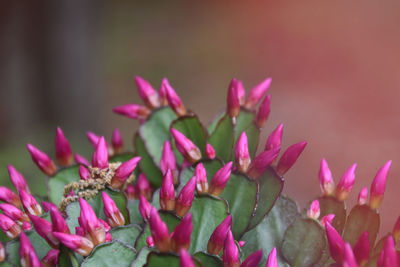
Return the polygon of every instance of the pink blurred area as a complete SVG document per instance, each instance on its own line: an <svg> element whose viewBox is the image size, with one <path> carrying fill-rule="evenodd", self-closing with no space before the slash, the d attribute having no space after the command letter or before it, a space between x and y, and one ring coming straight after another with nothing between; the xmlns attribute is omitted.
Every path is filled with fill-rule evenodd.
<svg viewBox="0 0 400 267"><path fill-rule="evenodd" d="M36 137L39 133L52 132L58 124L75 137L76 145L86 142L84 132L91 129L110 137L113 127L121 127L126 143L130 143L130 136L138 124L112 114L111 109L116 105L139 101L132 75L138 74L149 80L158 88L162 77L167 76L185 102L207 122L225 105L227 87L232 76L243 80L247 89L269 76L274 79L270 90L272 97L272 113L263 135L263 145L269 132L279 123L284 123L284 146L307 139L309 144L300 160L287 174L285 192L299 200L303 209L312 197L319 194L317 175L321 158L326 157L337 182L351 163L358 162L356 184L351 198L353 203L361 187L370 184L380 166L392 158L393 163L381 212L383 216L383 232L390 231L400 211L397 205L400 183L397 178L400 174L400 129L398 100L400 96L400 2L395 0L379 1L197 1L89 1L77 1L59 0L25 4L13 2L4 5L1 12L1 52L0 129L0 148L10 152L10 145L25 155L23 142L37 140L39 146L46 147L46 141ZM1 155L2 176L7 162L7 155Z"/></svg>

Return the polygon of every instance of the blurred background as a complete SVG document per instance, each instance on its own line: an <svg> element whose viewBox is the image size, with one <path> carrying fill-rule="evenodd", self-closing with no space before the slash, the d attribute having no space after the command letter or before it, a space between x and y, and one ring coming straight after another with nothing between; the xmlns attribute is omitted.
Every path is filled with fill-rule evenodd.
<svg viewBox="0 0 400 267"><path fill-rule="evenodd" d="M138 126L137 122L112 114L111 110L114 105L140 102L133 80L134 75L142 76L158 88L162 77L167 77L188 106L207 123L225 104L227 87L232 76L242 80L248 90L266 77L273 77L273 83L269 91L272 95L272 113L263 133L262 146L268 134L280 123L284 122L284 147L306 139L310 143L299 161L287 175L285 192L299 200L303 209L311 198L320 193L317 175L321 158L325 156L337 181L353 162L358 162L356 184L351 198L353 202L362 186L369 186L377 171L387 160L392 159L393 163L382 208L384 232L389 231L400 213L398 193L400 188L400 134L400 108L398 103L400 96L400 2L395 0L377 1L262 1L164 1L40 0L36 1L1 1L0 13L0 184L9 184L6 164L12 164L27 177L34 191L40 194L45 192L43 176L32 163L25 147L29 141L52 156L55 128L61 126L77 152L89 157L91 148L84 133L89 130L110 137L114 126L121 129L127 146L131 148L131 135Z"/></svg>

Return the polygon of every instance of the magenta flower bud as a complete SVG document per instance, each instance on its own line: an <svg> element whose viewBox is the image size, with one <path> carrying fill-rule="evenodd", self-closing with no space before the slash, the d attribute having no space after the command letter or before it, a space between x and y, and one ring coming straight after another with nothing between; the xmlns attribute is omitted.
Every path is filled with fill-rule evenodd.
<svg viewBox="0 0 400 267"><path fill-rule="evenodd" d="M6 257L5 253L5 249L1 241L0 243L0 262L4 262Z"/></svg>
<svg viewBox="0 0 400 267"><path fill-rule="evenodd" d="M359 266L365 266L368 261L369 261L370 253L370 247L369 236L368 231L365 231L360 237L357 242L354 246L353 250L355 258Z"/></svg>
<svg viewBox="0 0 400 267"><path fill-rule="evenodd" d="M79 254L83 256L88 256L92 250L94 246L94 244L88 239L82 236L78 235L69 234L58 232L54 232L53 235L65 246L73 250Z"/></svg>
<svg viewBox="0 0 400 267"><path fill-rule="evenodd" d="M99 219L100 224L101 224L106 232L109 232L111 230L111 226L105 221L101 219Z"/></svg>
<svg viewBox="0 0 400 267"><path fill-rule="evenodd" d="M108 151L106 143L104 137L101 137L98 142L92 157L92 166L97 168L102 169L108 168Z"/></svg>
<svg viewBox="0 0 400 267"><path fill-rule="evenodd" d="M393 228L392 233L393 236L396 243L400 240L400 216L399 216Z"/></svg>
<svg viewBox="0 0 400 267"><path fill-rule="evenodd" d="M149 220L149 224L151 232L151 235L153 238L155 246L160 252L166 252L170 250L170 237L167 226L162 220L159 215L157 211L154 207L152 207Z"/></svg>
<svg viewBox="0 0 400 267"><path fill-rule="evenodd" d="M8 165L8 170L11 182L12 182L17 191L23 190L29 193L30 193L30 190L23 175L15 169L12 165Z"/></svg>
<svg viewBox="0 0 400 267"><path fill-rule="evenodd" d="M187 183L181 190L178 196L175 207L175 212L177 216L183 217L188 213L192 205L192 203L194 199L194 193L196 185L196 177L192 177Z"/></svg>
<svg viewBox="0 0 400 267"><path fill-rule="evenodd" d="M332 175L326 160L324 159L326 158L322 158L319 173L319 177L320 185L322 192L325 196L330 196L334 194L335 190L335 184L333 180Z"/></svg>
<svg viewBox="0 0 400 267"><path fill-rule="evenodd" d="M167 79L168 78L163 78L161 87L162 86L164 87L167 94L167 98L169 106L170 106L179 117L186 115L187 112L180 98L172 87Z"/></svg>
<svg viewBox="0 0 400 267"><path fill-rule="evenodd" d="M239 94L237 86L237 80L234 78L233 78L230 83L228 90L227 101L227 112L228 114L231 118L236 117L239 115L240 111L240 103Z"/></svg>
<svg viewBox="0 0 400 267"><path fill-rule="evenodd" d="M215 150L211 144L207 143L205 150L205 151L207 158L212 159L214 159L216 155L216 154Z"/></svg>
<svg viewBox="0 0 400 267"><path fill-rule="evenodd" d="M78 164L83 165L87 167L91 165L90 164L88 160L86 158L79 154L75 154L75 162Z"/></svg>
<svg viewBox="0 0 400 267"><path fill-rule="evenodd" d="M30 194L22 190L18 193L20 194L20 198L22 202L22 204L26 213L33 215L39 216L43 213L41 207L34 197Z"/></svg>
<svg viewBox="0 0 400 267"><path fill-rule="evenodd" d="M17 208L13 205L5 203L1 203L0 206L1 211L2 209L3 214L15 221L20 225L22 225L24 222L29 221L29 217L21 210Z"/></svg>
<svg viewBox="0 0 400 267"><path fill-rule="evenodd" d="M91 179L91 175L89 171L84 165L80 165L79 168L79 175L82 180L86 180Z"/></svg>
<svg viewBox="0 0 400 267"><path fill-rule="evenodd" d="M108 232L107 231L106 236L105 242L111 242L112 240L112 236L110 232Z"/></svg>
<svg viewBox="0 0 400 267"><path fill-rule="evenodd" d="M43 152L32 145L28 143L27 148L28 150L31 155L32 159L42 172L49 176L53 176L56 172L57 168L55 164L50 158L48 155Z"/></svg>
<svg viewBox="0 0 400 267"><path fill-rule="evenodd" d="M149 82L142 78L138 76L135 76L134 80L138 88L138 91L139 95L147 106L151 109L152 109L156 108L160 106L160 100L158 94L154 89Z"/></svg>
<svg viewBox="0 0 400 267"><path fill-rule="evenodd" d="M266 143L265 149L266 151L275 149L279 149L277 150L280 151L282 142L283 130L283 125L282 123L277 126L277 127L269 136Z"/></svg>
<svg viewBox="0 0 400 267"><path fill-rule="evenodd" d="M193 142L180 132L177 130L173 128L171 128L171 133L175 141L176 146L179 152L183 155L186 160L193 164L199 160L200 160L202 155L200 150Z"/></svg>
<svg viewBox="0 0 400 267"><path fill-rule="evenodd" d="M43 201L41 202L43 207L43 208L45 212L48 212L52 210L53 209L59 210L58 209L58 208L55 204L50 202Z"/></svg>
<svg viewBox="0 0 400 267"><path fill-rule="evenodd" d="M193 229L192 218L192 216L189 212L175 228L171 235L171 249L176 252L178 252L183 248L187 250L189 249L190 245L191 238L191 234Z"/></svg>
<svg viewBox="0 0 400 267"><path fill-rule="evenodd" d="M57 266L58 262L58 259L60 251L56 249L51 249L42 260L41 262L42 262L43 267L50 267Z"/></svg>
<svg viewBox="0 0 400 267"><path fill-rule="evenodd" d="M275 246L270 253L267 259L267 262L266 267L278 267L277 258L277 254Z"/></svg>
<svg viewBox="0 0 400 267"><path fill-rule="evenodd" d="M22 207L22 204L20 199L17 194L16 195L13 191L6 187L2 186L0 186L0 200L8 203L20 208Z"/></svg>
<svg viewBox="0 0 400 267"><path fill-rule="evenodd" d="M139 197L140 200L139 205L139 211L144 221L148 221L150 217L151 208L152 208L151 204L148 202L146 198L141 195Z"/></svg>
<svg viewBox="0 0 400 267"><path fill-rule="evenodd" d="M59 209L52 209L51 208L50 213L52 224L52 231L57 232L70 233L69 227L68 226L65 220L61 214L58 210Z"/></svg>
<svg viewBox="0 0 400 267"><path fill-rule="evenodd" d="M55 143L56 157L59 164L63 166L67 166L72 164L74 159L72 150L70 145L61 128L57 127L55 139Z"/></svg>
<svg viewBox="0 0 400 267"><path fill-rule="evenodd" d="M160 168L163 175L165 175L168 169L170 169L172 173L174 179L174 184L178 182L176 176L177 165L176 164L176 159L170 143L169 141L165 141L163 147L162 154L160 162Z"/></svg>
<svg viewBox="0 0 400 267"><path fill-rule="evenodd" d="M126 194L128 199L137 199L137 195L135 186L131 184L128 184L126 188L125 187L125 192Z"/></svg>
<svg viewBox="0 0 400 267"><path fill-rule="evenodd" d="M241 240L239 241L238 242L239 246L242 247L246 244L246 241Z"/></svg>
<svg viewBox="0 0 400 267"><path fill-rule="evenodd" d="M358 265L357 263L350 244L348 243L346 243L344 249L343 267L358 267Z"/></svg>
<svg viewBox="0 0 400 267"><path fill-rule="evenodd" d="M125 225L125 221L124 217L112 198L110 198L103 190L102 195L102 197L104 205L104 209L103 210L108 222L111 227L115 227Z"/></svg>
<svg viewBox="0 0 400 267"><path fill-rule="evenodd" d="M92 208L83 198L79 198L80 210L80 226L84 228L85 232L89 233L90 236L92 241L95 246L97 245L105 242L105 232L104 228L101 224L95 213Z"/></svg>
<svg viewBox="0 0 400 267"><path fill-rule="evenodd" d="M331 256L336 262L340 264L343 262L344 252L345 243L340 235L332 225L328 223L326 223L325 228Z"/></svg>
<svg viewBox="0 0 400 267"><path fill-rule="evenodd" d="M373 209L378 209L383 199L385 190L387 177L389 172L392 161L390 159L384 166L380 168L373 181L371 185L370 192L370 199L369 206Z"/></svg>
<svg viewBox="0 0 400 267"><path fill-rule="evenodd" d="M19 225L15 223L12 219L3 214L0 214L0 227L2 230L7 236L8 237L12 239L16 238L21 233L21 229Z"/></svg>
<svg viewBox="0 0 400 267"><path fill-rule="evenodd" d="M32 229L32 227L30 223L31 222L24 222L22 225L22 229L23 231L27 231Z"/></svg>
<svg viewBox="0 0 400 267"><path fill-rule="evenodd" d="M167 92L167 91L166 87L161 84L161 85L158 92L161 102L161 105L164 106L168 105ZM165 77L164 79L166 79Z"/></svg>
<svg viewBox="0 0 400 267"><path fill-rule="evenodd" d="M297 160L307 144L308 143L304 141L290 146L287 149L283 154L278 162L277 168L277 172L281 175L284 175L294 164Z"/></svg>
<svg viewBox="0 0 400 267"><path fill-rule="evenodd" d="M239 100L239 102L241 106L244 105L245 101L245 89L243 85L243 82L240 80L238 80L237 83L237 88Z"/></svg>
<svg viewBox="0 0 400 267"><path fill-rule="evenodd" d="M146 199L150 199L151 197L151 190L150 185L146 177L142 172L140 175L139 173L138 179L136 183L136 189L139 195L143 195Z"/></svg>
<svg viewBox="0 0 400 267"><path fill-rule="evenodd" d="M320 214L320 207L319 202L317 199L313 201L312 202L307 212L307 215L309 218L317 220L319 218Z"/></svg>
<svg viewBox="0 0 400 267"><path fill-rule="evenodd" d="M120 132L118 128L115 128L112 135L112 141L111 141L114 152L116 154L123 152L123 140Z"/></svg>
<svg viewBox="0 0 400 267"><path fill-rule="evenodd" d="M367 187L363 187L360 191L358 197L358 205L363 205L367 203L368 195L368 189Z"/></svg>
<svg viewBox="0 0 400 267"><path fill-rule="evenodd" d="M263 251L262 250L258 250L247 257L245 261L239 266L242 267L251 267L258 266L261 260L263 255Z"/></svg>
<svg viewBox="0 0 400 267"><path fill-rule="evenodd" d="M209 187L208 183L207 174L205 169L203 163L199 163L196 167L195 169L196 185L196 190L199 194L203 194L208 192Z"/></svg>
<svg viewBox="0 0 400 267"><path fill-rule="evenodd" d="M239 256L239 252L232 234L231 230L228 230L227 235L225 240L223 256L222 258L224 267L239 267L240 265Z"/></svg>
<svg viewBox="0 0 400 267"><path fill-rule="evenodd" d="M19 251L21 267L22 266L36 267L40 267L42 266L38 257L35 250L30 241L24 232L21 232L20 237L20 244Z"/></svg>
<svg viewBox="0 0 400 267"><path fill-rule="evenodd" d="M235 158L237 167L240 172L246 173L251 161L249 153L248 145L248 141L246 132L242 132L237 142L235 149Z"/></svg>
<svg viewBox="0 0 400 267"><path fill-rule="evenodd" d="M175 209L175 193L173 179L172 174L170 169L168 169L164 176L160 190L160 198L159 200L161 209L171 211Z"/></svg>
<svg viewBox="0 0 400 267"><path fill-rule="evenodd" d="M227 182L228 182L229 178L231 174L232 164L234 163L230 162L226 164L216 172L212 179L210 187L210 194L217 196L219 196L223 191Z"/></svg>
<svg viewBox="0 0 400 267"><path fill-rule="evenodd" d="M260 107L256 115L255 122L258 127L261 128L264 126L267 121L271 110L270 105L271 99L271 95L267 95L264 99L260 106Z"/></svg>
<svg viewBox="0 0 400 267"><path fill-rule="evenodd" d="M342 201L346 200L351 191L355 181L355 172L357 165L358 164L353 164L344 174L341 179L336 189L336 198L341 201Z"/></svg>
<svg viewBox="0 0 400 267"><path fill-rule="evenodd" d="M76 228L75 226L75 234L81 236L85 237L86 234L84 229L81 227L77 226Z"/></svg>
<svg viewBox="0 0 400 267"><path fill-rule="evenodd" d="M258 103L269 88L271 84L272 80L271 78L267 78L259 84L254 87L250 92L249 95L246 100L245 107L248 109L253 109Z"/></svg>
<svg viewBox="0 0 400 267"><path fill-rule="evenodd" d="M135 157L123 163L116 169L116 170L114 175L111 181L111 187L118 189L122 188L127 180L131 175L135 169L137 165L141 159L141 157Z"/></svg>
<svg viewBox="0 0 400 267"><path fill-rule="evenodd" d="M52 233L52 224L48 221L44 219L34 215L29 215L29 217L37 233L46 240L48 244L54 248L58 248L59 242L54 236Z"/></svg>
<svg viewBox="0 0 400 267"><path fill-rule="evenodd" d="M267 169L274 161L277 157L279 153L280 148L275 148L277 149L267 150L261 153L257 156L255 158L250 165L248 170L247 173L251 178L256 179L264 173Z"/></svg>
<svg viewBox="0 0 400 267"><path fill-rule="evenodd" d="M193 261L189 253L183 248L179 251L180 261L180 266L189 267L194 267L196 266Z"/></svg>
<svg viewBox="0 0 400 267"><path fill-rule="evenodd" d="M207 248L208 253L215 255L219 255L224 247L224 243L232 222L232 217L233 216L229 215L218 225L212 234L210 238L208 243Z"/></svg>
<svg viewBox="0 0 400 267"><path fill-rule="evenodd" d="M326 226L327 223L332 224L333 219L335 218L335 214L328 214L324 216L323 216L320 221L320 223L323 227L327 227Z"/></svg>
<svg viewBox="0 0 400 267"><path fill-rule="evenodd" d="M143 120L147 119L150 113L150 111L147 107L135 104L125 104L127 105L118 106L113 108L113 112L127 117L129 118Z"/></svg>
<svg viewBox="0 0 400 267"><path fill-rule="evenodd" d="M96 148L98 143L100 139L100 136L94 133L89 131L89 132L86 133L86 135L89 141L93 147L94 148Z"/></svg>
<svg viewBox="0 0 400 267"><path fill-rule="evenodd" d="M385 267L394 266L398 266L398 260L395 245L394 240L392 236L388 236L385 242L384 249L384 255L383 266Z"/></svg>
<svg viewBox="0 0 400 267"><path fill-rule="evenodd" d="M150 246L150 248L154 247L154 241L151 235L147 237L146 242L149 248Z"/></svg>

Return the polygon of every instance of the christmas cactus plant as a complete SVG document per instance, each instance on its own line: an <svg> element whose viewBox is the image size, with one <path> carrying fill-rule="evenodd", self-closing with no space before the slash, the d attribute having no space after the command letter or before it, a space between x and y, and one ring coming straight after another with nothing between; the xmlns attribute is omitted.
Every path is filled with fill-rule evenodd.
<svg viewBox="0 0 400 267"><path fill-rule="evenodd" d="M9 164L8 171L16 191L0 186L0 215L1 241L0 254L1 266L149 266L224 266L229 267L250 266L398 266L396 244L400 238L400 221L396 223L393 232L376 241L381 220L377 210L382 202L390 161L379 170L371 186L369 200L367 187L362 189L358 198L358 204L350 209L345 204L355 181L356 163L344 173L336 187L326 160L322 159L319 174L322 195L310 201L310 206L303 210L290 198L281 194L284 184L283 176L289 171L306 146L306 142L299 142L281 151L283 124L278 125L263 145L259 140L260 132L269 117L271 96L266 94L272 79L266 79L251 90L247 96L241 81L233 79L228 87L227 106L207 128L200 121L197 115L188 109L165 78L158 93L145 79L134 77L144 105L131 104L115 107L114 112L140 121L140 126L133 139L133 152L124 148L119 130L114 130L111 142L89 131L87 135L94 148L91 163L79 154L74 154L62 130L57 128L55 140L57 165L48 155L31 144L27 146L34 162L47 177L42 182L47 184L48 197L37 197L32 195L23 175Z"/></svg>

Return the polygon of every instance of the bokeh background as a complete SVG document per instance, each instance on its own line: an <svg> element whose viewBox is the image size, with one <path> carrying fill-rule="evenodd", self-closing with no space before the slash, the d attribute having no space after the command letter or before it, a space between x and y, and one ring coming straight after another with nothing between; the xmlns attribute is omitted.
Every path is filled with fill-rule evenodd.
<svg viewBox="0 0 400 267"><path fill-rule="evenodd" d="M311 198L319 193L317 175L321 158L326 157L337 182L351 163L358 162L357 177L352 198L353 202L362 186L369 185L380 166L392 158L393 164L382 209L384 232L390 230L400 212L399 206L400 142L399 98L400 94L400 2L396 0L374 1L318 1L169 1L41 0L37 1L1 1L0 13L0 182L9 185L6 164L13 164L27 177L35 192L45 193L43 176L31 162L25 147L29 141L54 156L53 139L56 126L61 126L73 145L74 151L90 156L91 148L84 134L89 130L110 137L114 127L121 128L127 146L131 147L131 136L139 123L111 114L112 106L140 101L133 81L133 75L141 75L158 88L162 77L167 77L186 103L207 122L223 107L230 78L235 77L243 80L248 90L267 76L273 77L272 93L272 113L263 133L263 142L280 121L285 124L284 146L303 140L310 142L302 157L286 177L286 193L298 199L303 208Z"/></svg>

